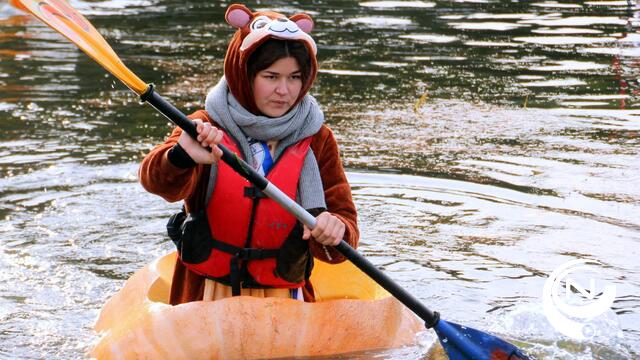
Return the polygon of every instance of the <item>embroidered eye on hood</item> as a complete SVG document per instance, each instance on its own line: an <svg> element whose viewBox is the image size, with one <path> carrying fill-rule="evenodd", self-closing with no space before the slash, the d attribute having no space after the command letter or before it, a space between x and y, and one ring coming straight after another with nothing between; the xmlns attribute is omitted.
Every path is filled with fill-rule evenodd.
<svg viewBox="0 0 640 360"><path fill-rule="evenodd" d="M257 43L266 38L271 37L286 40L298 40L305 41L313 51L314 57L317 52L315 41L306 33L311 30L310 25L307 20L299 20L300 24L284 17L273 19L262 15L255 18L249 25L251 32L244 38L240 50L245 51L250 48L253 44ZM302 29L307 27L307 31Z"/></svg>
<svg viewBox="0 0 640 360"><path fill-rule="evenodd" d="M300 13L289 17L273 11L263 11L253 12L245 6L240 4L232 4L227 9L225 17L228 24L238 29L230 41L225 58L224 69L224 74L231 92L241 105L254 114L260 113L253 99L250 80L247 73L247 62L253 52L257 48L268 39L275 39L297 41L302 42L306 47L311 59L311 69L307 81L302 87L299 97L296 101L296 105L306 94L317 76L316 43L309 34L312 30L314 23L309 15Z"/></svg>

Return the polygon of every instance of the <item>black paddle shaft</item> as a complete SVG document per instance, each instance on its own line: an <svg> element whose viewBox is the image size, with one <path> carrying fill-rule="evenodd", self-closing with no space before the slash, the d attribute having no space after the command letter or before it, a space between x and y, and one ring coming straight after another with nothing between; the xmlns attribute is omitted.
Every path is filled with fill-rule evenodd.
<svg viewBox="0 0 640 360"><path fill-rule="evenodd" d="M176 125L191 136L194 140L198 135L196 126L192 120L157 93L154 90L154 86L150 84L147 90L140 98L142 102L147 102ZM222 144L217 145L223 151L222 160L239 174L263 191L269 183L268 180L255 171L253 168Z"/></svg>
<svg viewBox="0 0 640 360"><path fill-rule="evenodd" d="M421 302L403 288L359 253L343 240L335 248L344 256L376 282L417 315L424 320L427 328L431 328L437 324L439 320L439 313L429 309Z"/></svg>
<svg viewBox="0 0 640 360"><path fill-rule="evenodd" d="M356 266L416 314L424 320L427 328L435 326L439 320L439 313L430 310L417 299L400 286L383 272L378 269L370 262L343 240L335 248ZM198 135L194 122L154 91L153 85L149 85L148 90L140 97L143 102L147 102L193 138L196 139ZM266 178L259 174L244 161L223 145L217 144L223 153L222 160L231 167L239 174L261 190L265 190L270 183ZM300 219L297 213L292 214ZM312 215L306 213L307 218Z"/></svg>

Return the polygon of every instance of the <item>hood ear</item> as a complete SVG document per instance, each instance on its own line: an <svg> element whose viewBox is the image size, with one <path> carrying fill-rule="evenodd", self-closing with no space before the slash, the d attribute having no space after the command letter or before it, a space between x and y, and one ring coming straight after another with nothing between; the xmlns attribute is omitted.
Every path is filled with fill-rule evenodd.
<svg viewBox="0 0 640 360"><path fill-rule="evenodd" d="M301 14L296 14L290 17L289 19L297 24L298 27L303 31L308 34L313 30L314 24L314 23L310 16L306 14L300 13Z"/></svg>
<svg viewBox="0 0 640 360"><path fill-rule="evenodd" d="M236 28L242 28L248 24L251 20L252 14L251 10L244 5L240 4L233 4L228 7L225 15L225 19L228 24Z"/></svg>

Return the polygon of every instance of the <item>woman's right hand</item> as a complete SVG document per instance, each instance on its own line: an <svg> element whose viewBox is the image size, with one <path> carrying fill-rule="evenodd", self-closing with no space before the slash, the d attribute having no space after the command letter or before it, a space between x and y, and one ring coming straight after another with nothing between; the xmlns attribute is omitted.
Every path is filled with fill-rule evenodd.
<svg viewBox="0 0 640 360"><path fill-rule="evenodd" d="M212 125L208 122L204 122L200 119L195 119L194 122L198 135L197 141L195 140L189 135L183 131L178 141L180 145L197 164L211 164L216 162L222 157L222 151L216 145L222 140L223 132ZM208 149L209 146L211 150Z"/></svg>

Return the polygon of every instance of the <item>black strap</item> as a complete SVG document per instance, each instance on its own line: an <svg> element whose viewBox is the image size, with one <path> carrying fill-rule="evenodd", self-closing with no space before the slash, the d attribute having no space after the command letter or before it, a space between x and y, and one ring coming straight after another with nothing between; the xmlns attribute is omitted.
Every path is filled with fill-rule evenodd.
<svg viewBox="0 0 640 360"><path fill-rule="evenodd" d="M258 188L254 186L249 186L244 188L244 196L247 197L255 199L256 198L266 198L267 196Z"/></svg>
<svg viewBox="0 0 640 360"><path fill-rule="evenodd" d="M248 248L242 248L231 245L218 240L213 239L213 248L232 255L237 257L240 260L261 260L269 258L276 258L279 252L279 249L270 249Z"/></svg>
<svg viewBox="0 0 640 360"><path fill-rule="evenodd" d="M276 258L280 250L278 249L241 248L213 239L212 238L213 248L232 255L230 262L230 282L232 290L232 296L239 296L241 293L241 286L246 274L244 272L246 268L241 267L241 260L260 260L270 258Z"/></svg>
<svg viewBox="0 0 640 360"><path fill-rule="evenodd" d="M271 258L276 258L279 252L279 249L269 249L247 248L243 248L240 253L239 257L244 260L261 260Z"/></svg>
<svg viewBox="0 0 640 360"><path fill-rule="evenodd" d="M241 280L240 271L241 271L238 257L234 255L230 261L230 279L232 291L232 296L239 296L241 293Z"/></svg>

